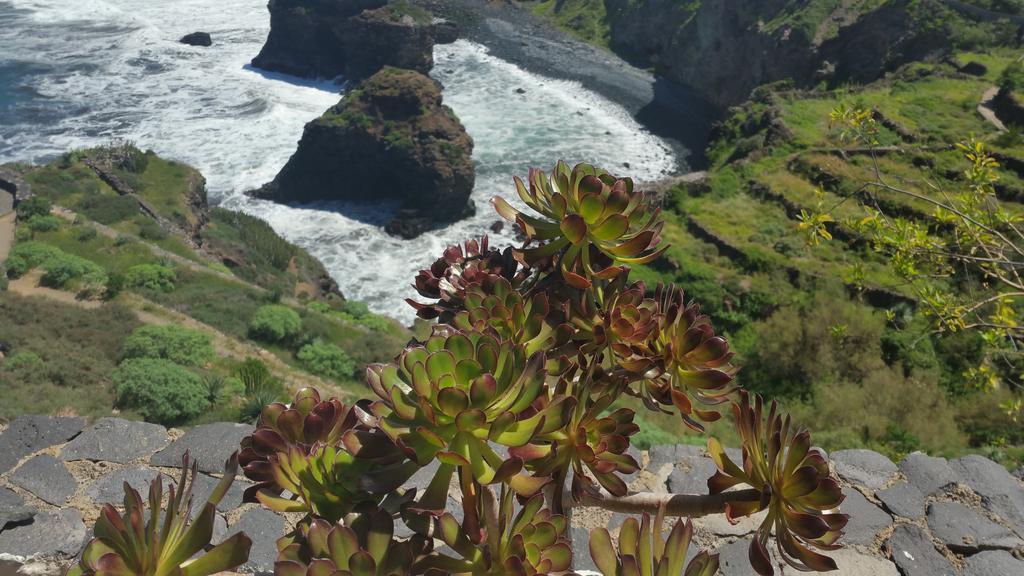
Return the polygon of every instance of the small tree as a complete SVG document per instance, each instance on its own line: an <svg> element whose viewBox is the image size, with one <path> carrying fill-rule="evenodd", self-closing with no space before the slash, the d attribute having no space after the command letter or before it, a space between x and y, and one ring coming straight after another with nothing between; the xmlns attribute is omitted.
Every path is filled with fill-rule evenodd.
<svg viewBox="0 0 1024 576"><path fill-rule="evenodd" d="M348 378L352 377L356 369L356 364L344 350L332 344L317 340L300 348L296 356L312 373L337 379Z"/></svg>
<svg viewBox="0 0 1024 576"><path fill-rule="evenodd" d="M182 366L202 366L214 360L215 354L209 335L176 325L161 326L153 325L145 325L134 330L124 341L123 354L125 358L143 358L168 360Z"/></svg>
<svg viewBox="0 0 1024 576"><path fill-rule="evenodd" d="M250 323L249 332L252 337L270 343L277 343L297 337L302 330L302 322L299 314L287 306L274 304L260 307L254 315Z"/></svg>

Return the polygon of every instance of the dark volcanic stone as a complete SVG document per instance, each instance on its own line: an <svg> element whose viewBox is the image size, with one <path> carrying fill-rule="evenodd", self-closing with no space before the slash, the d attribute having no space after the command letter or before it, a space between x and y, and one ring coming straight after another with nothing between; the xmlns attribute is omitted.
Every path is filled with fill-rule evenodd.
<svg viewBox="0 0 1024 576"><path fill-rule="evenodd" d="M245 512L228 530L228 537L238 532L245 532L253 542L248 562L241 567L241 571L258 574L272 574L276 557L276 542L284 533L285 523L282 517L266 509L260 508L254 508Z"/></svg>
<svg viewBox="0 0 1024 576"><path fill-rule="evenodd" d="M898 567L903 576L956 576L957 572L949 560L938 551L926 533L919 527L909 524L901 524L896 527L887 544L887 550L890 557Z"/></svg>
<svg viewBox="0 0 1024 576"><path fill-rule="evenodd" d="M345 77L351 79L367 78L387 66L412 70L427 74L433 66L433 49L435 41L435 28L430 14L424 11L415 14L402 14L398 5L390 4L374 10L367 10L345 21L342 34L345 57Z"/></svg>
<svg viewBox="0 0 1024 576"><path fill-rule="evenodd" d="M112 503L117 506L122 506L124 494L123 486L125 482L145 497L148 492L150 483L160 474L155 468L141 467L133 467L110 472L99 477L86 487L85 495L98 504ZM165 477L163 480L165 487L169 479Z"/></svg>
<svg viewBox="0 0 1024 576"><path fill-rule="evenodd" d="M979 455L971 455L952 461L951 466L959 476L961 481L982 497L982 504L986 509L1000 517L1013 527L1018 535L1024 537L1024 486L1001 465Z"/></svg>
<svg viewBox="0 0 1024 576"><path fill-rule="evenodd" d="M182 37L179 41L180 43L193 46L206 47L212 46L212 39L210 34L206 32L193 32Z"/></svg>
<svg viewBox="0 0 1024 576"><path fill-rule="evenodd" d="M884 490L879 491L874 494L891 513L904 518L913 519L922 518L925 514L925 504L924 495L914 485L907 483L901 483Z"/></svg>
<svg viewBox="0 0 1024 576"><path fill-rule="evenodd" d="M386 68L354 88L340 103L306 126L297 151L273 181L254 194L260 197L283 202L324 201L343 201L373 203L396 201L401 204L398 215L386 228L387 232L409 238L431 229L463 218L476 211L470 197L476 179L472 160L473 141L450 109L443 105L440 87L433 79L413 71Z"/></svg>
<svg viewBox="0 0 1024 576"><path fill-rule="evenodd" d="M926 496L934 494L944 487L957 482L959 478L944 458L931 457L918 451L907 456L899 465L900 471L908 478L909 482L919 489Z"/></svg>
<svg viewBox="0 0 1024 576"><path fill-rule="evenodd" d="M970 553L985 549L1001 549L1012 550L1020 546L1024 546L1024 542L1007 529L993 522L976 511L956 502L934 502L928 506L927 521L932 534L952 550L962 553Z"/></svg>
<svg viewBox="0 0 1024 576"><path fill-rule="evenodd" d="M892 523L892 519L889 515L867 499L858 491L847 486L844 490L846 498L841 505L841 512L850 516L850 520L845 530L846 534L843 539L844 543L852 544L871 545L880 531Z"/></svg>
<svg viewBox="0 0 1024 576"><path fill-rule="evenodd" d="M984 551L966 558L964 567L963 576L1007 576L1024 574L1024 561L1016 558L1007 551L997 550L993 551Z"/></svg>
<svg viewBox="0 0 1024 576"><path fill-rule="evenodd" d="M708 494L707 479L714 475L717 468L711 458L704 455L702 448L689 446L680 446L675 455L675 464L673 470L669 476L667 482L669 492L677 494ZM686 451L682 449L691 449Z"/></svg>
<svg viewBox="0 0 1024 576"><path fill-rule="evenodd" d="M104 418L63 447L59 457L64 461L81 460L104 461L122 463L148 456L167 445L168 441L167 430L161 425L130 421L118 418Z"/></svg>
<svg viewBox="0 0 1024 576"><path fill-rule="evenodd" d="M64 418L41 416L22 416L12 422L6 431L0 434L0 475L12 468L25 456L53 445L62 443L76 436L83 428L85 424L84 418Z"/></svg>
<svg viewBox="0 0 1024 576"><path fill-rule="evenodd" d="M17 469L9 478L12 483L30 492L44 501L59 506L64 505L68 498L77 490L77 482L63 464L51 455L43 454L30 459Z"/></svg>
<svg viewBox="0 0 1024 576"><path fill-rule="evenodd" d="M862 449L853 449L837 451L831 455L831 459L835 464L838 475L844 480L852 484L862 485L873 490L882 489L897 472L897 466L884 456L874 451Z"/></svg>
<svg viewBox="0 0 1024 576"><path fill-rule="evenodd" d="M0 532L0 551L14 556L27 558L57 555L68 557L76 555L83 547L86 535L86 527L79 512L73 509L65 509L54 512L39 512L31 523L16 526Z"/></svg>
<svg viewBox="0 0 1024 576"><path fill-rule="evenodd" d="M720 572L721 576L757 576L757 574L750 565L749 556L749 547L750 543L748 539L740 539L723 546L719 549Z"/></svg>
<svg viewBox="0 0 1024 576"><path fill-rule="evenodd" d="M275 0L269 3L270 17L270 31L266 42L258 56L252 62L253 66L267 70L308 77L333 78L345 73L345 54L344 31L347 20L365 10L378 8L386 4L388 0Z"/></svg>
<svg viewBox="0 0 1024 576"><path fill-rule="evenodd" d="M5 488L0 488L0 531L4 530L5 526L10 523L22 523L31 519L35 515L35 511L27 506L23 498L15 492Z"/></svg>
<svg viewBox="0 0 1024 576"><path fill-rule="evenodd" d="M252 484L245 481L240 474L238 475L217 507L221 511L229 511L238 507L242 504L243 491ZM197 507L207 500L221 480L204 474L198 474L195 478L193 488L193 496Z"/></svg>
<svg viewBox="0 0 1024 576"><path fill-rule="evenodd" d="M199 470L210 473L221 473L228 458L239 449L239 444L242 438L252 433L254 427L250 425L229 423L214 423L197 426L189 431L165 449L155 454L150 460L153 465L177 468L181 466L183 453L187 450L192 460L198 462Z"/></svg>

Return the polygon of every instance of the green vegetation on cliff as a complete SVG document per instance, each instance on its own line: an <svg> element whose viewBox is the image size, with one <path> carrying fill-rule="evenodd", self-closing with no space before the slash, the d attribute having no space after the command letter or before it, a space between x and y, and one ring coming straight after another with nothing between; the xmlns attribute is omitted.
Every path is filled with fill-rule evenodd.
<svg viewBox="0 0 1024 576"><path fill-rule="evenodd" d="M5 398L0 417L7 418L26 413L74 413L99 417L120 409L122 414L177 425L203 421L250 418L255 414L245 406L276 399L245 389L238 372L246 361L256 357L288 390L312 385L346 396L363 389L357 367L390 359L410 337L407 329L342 298L320 263L302 249L282 239L263 220L217 208L207 209L202 176L190 167L121 144L104 148L73 152L46 166L14 166L32 186L35 199L21 203L15 243L4 268L6 291L0 292L0 385ZM287 337L268 339L251 330L268 310L281 310L288 316Z"/></svg>

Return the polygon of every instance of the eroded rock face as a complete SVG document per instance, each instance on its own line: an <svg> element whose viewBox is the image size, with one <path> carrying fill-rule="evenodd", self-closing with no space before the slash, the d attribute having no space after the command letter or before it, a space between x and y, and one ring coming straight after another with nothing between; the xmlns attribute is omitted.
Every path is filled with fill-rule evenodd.
<svg viewBox="0 0 1024 576"><path fill-rule="evenodd" d="M255 193L259 197L285 202L329 201L334 200L362 202L399 201L401 206L398 216L387 227L389 233L408 238L414 237L427 229L455 221L472 214L474 209L469 199L476 178L472 159L473 141L452 111L442 103L441 89L435 81L415 71L385 68L355 88L337 105L306 127L298 149L274 181Z"/></svg>
<svg viewBox="0 0 1024 576"><path fill-rule="evenodd" d="M406 1L389 3L385 0L270 0L271 29L264 47L252 63L259 68L305 77L332 78L343 75L348 79L366 78L387 65L427 72L431 69L435 30L432 14Z"/></svg>

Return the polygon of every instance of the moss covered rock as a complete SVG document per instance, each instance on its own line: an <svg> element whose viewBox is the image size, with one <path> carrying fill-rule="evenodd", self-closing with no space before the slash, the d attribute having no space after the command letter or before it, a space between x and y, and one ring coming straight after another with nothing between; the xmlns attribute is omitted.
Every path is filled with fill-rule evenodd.
<svg viewBox="0 0 1024 576"><path fill-rule="evenodd" d="M298 149L274 181L255 193L259 197L282 201L309 201L338 200L364 202L400 201L399 215L388 226L388 232L405 237L413 237L432 227L452 222L472 214L473 208L469 198L476 178L472 159L473 141L451 109L443 105L440 87L434 80L418 72L394 68L385 68L356 87L340 103L306 126Z"/></svg>

